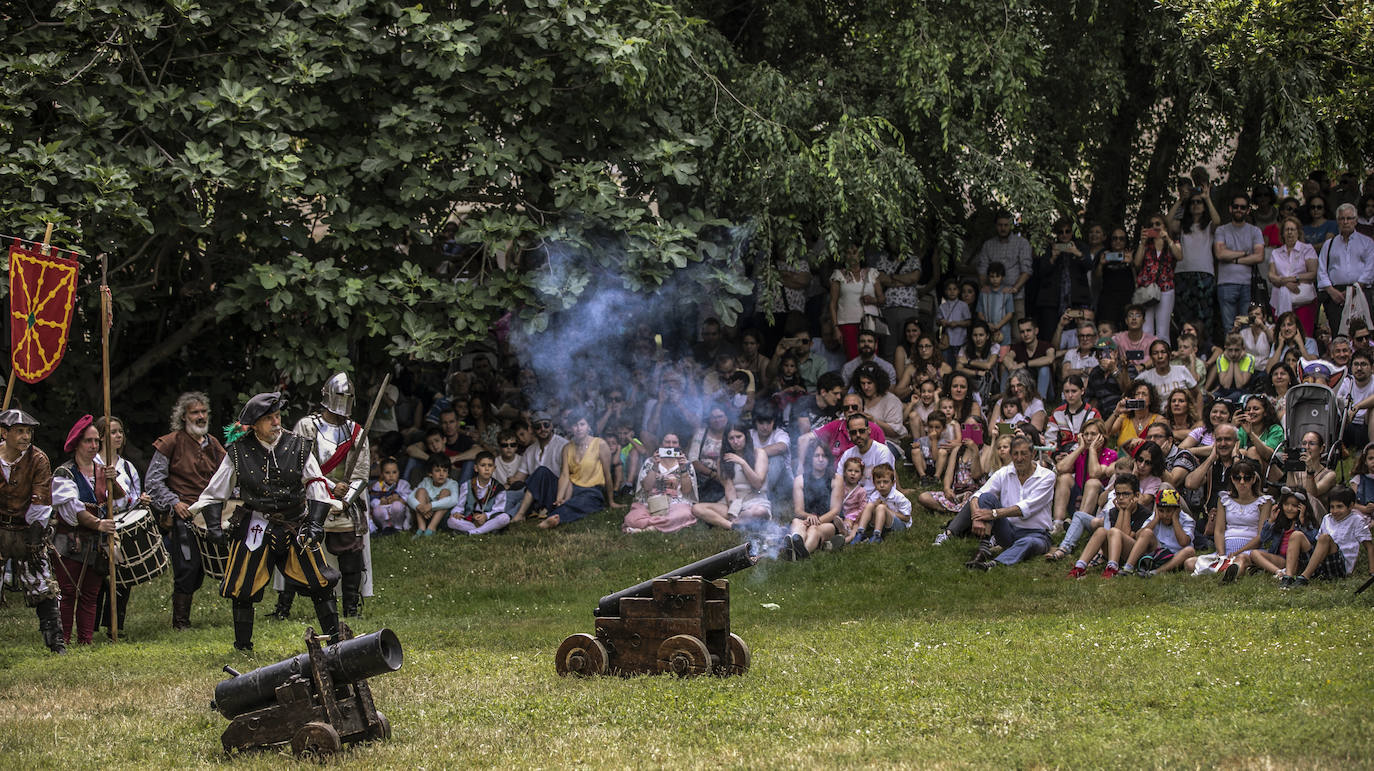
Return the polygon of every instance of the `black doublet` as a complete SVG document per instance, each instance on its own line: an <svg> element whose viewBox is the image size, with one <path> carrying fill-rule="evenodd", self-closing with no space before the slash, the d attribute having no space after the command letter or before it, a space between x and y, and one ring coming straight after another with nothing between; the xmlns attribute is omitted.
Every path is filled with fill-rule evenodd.
<svg viewBox="0 0 1374 771"><path fill-rule="evenodd" d="M245 508L288 521L299 522L303 518L306 500L303 474L308 458L313 451L313 442L285 430L270 452L252 435L246 436L228 446L228 455L234 467L242 501Z"/></svg>

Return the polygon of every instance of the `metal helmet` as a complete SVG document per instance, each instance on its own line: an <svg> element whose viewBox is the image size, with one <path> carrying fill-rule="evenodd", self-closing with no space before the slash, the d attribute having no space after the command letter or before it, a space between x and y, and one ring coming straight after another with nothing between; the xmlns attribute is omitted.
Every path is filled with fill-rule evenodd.
<svg viewBox="0 0 1374 771"><path fill-rule="evenodd" d="M337 415L345 417L350 415L353 407L354 399L354 389L351 381L346 373L340 372L333 375L322 387L322 397L321 406L326 410Z"/></svg>

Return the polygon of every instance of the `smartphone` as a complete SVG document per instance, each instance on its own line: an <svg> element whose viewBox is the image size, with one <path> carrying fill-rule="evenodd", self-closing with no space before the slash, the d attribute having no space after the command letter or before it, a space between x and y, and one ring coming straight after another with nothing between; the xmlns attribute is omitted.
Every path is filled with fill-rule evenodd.
<svg viewBox="0 0 1374 771"><path fill-rule="evenodd" d="M1125 353L1125 357L1128 361L1137 362L1145 360L1145 352L1140 350L1127 350Z"/></svg>
<svg viewBox="0 0 1374 771"><path fill-rule="evenodd" d="M1161 233L1159 229L1155 228L1150 228L1145 230L1142 234L1143 238L1151 239L1158 238Z"/></svg>
<svg viewBox="0 0 1374 771"><path fill-rule="evenodd" d="M1070 308L1066 310L1066 315L1071 318L1083 318L1083 309L1075 308Z"/></svg>
<svg viewBox="0 0 1374 771"><path fill-rule="evenodd" d="M1103 262L1112 263L1124 262L1124 254L1121 252L1108 251L1110 252L1104 252L1101 258Z"/></svg>
<svg viewBox="0 0 1374 771"><path fill-rule="evenodd" d="M1146 401L1142 399L1123 399L1122 401L1123 409L1130 410L1135 410L1144 409L1146 406Z"/></svg>
<svg viewBox="0 0 1374 771"><path fill-rule="evenodd" d="M981 427L974 425L967 425L962 428L962 438L972 440L975 444L980 446L984 444L984 435Z"/></svg>
<svg viewBox="0 0 1374 771"><path fill-rule="evenodd" d="M1013 425L1006 423L998 423L997 428L998 436L1010 435L1014 433L1015 429Z"/></svg>

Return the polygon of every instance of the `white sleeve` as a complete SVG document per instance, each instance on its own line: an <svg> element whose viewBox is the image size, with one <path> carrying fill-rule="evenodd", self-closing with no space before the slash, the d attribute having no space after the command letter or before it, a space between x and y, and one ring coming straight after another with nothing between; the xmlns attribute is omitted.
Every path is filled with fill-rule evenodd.
<svg viewBox="0 0 1374 771"><path fill-rule="evenodd" d="M235 473L233 464L227 452L219 466L196 502L190 507L193 512L198 511L207 506L217 503L222 503L228 500L234 487Z"/></svg>
<svg viewBox="0 0 1374 771"><path fill-rule="evenodd" d="M888 498L888 504L899 512L903 521L910 522L912 514L912 506L909 499L904 495L894 490L892 495Z"/></svg>
<svg viewBox="0 0 1374 771"><path fill-rule="evenodd" d="M79 499L79 491L73 479L55 474L52 478L52 486L51 491L52 507L65 523L74 527L78 525L78 514L86 505Z"/></svg>
<svg viewBox="0 0 1374 771"><path fill-rule="evenodd" d="M307 500L329 503L333 510L342 510L342 502L334 499L332 495L332 484L325 478L314 452L307 454L305 466L302 475Z"/></svg>

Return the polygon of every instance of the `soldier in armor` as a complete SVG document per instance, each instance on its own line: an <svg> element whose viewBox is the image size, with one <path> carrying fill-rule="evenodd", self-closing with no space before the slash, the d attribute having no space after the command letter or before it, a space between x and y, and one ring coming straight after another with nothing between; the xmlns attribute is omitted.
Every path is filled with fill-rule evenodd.
<svg viewBox="0 0 1374 771"><path fill-rule="evenodd" d="M16 579L24 593L27 604L36 609L44 644L55 653L66 653L59 618L59 590L53 575L49 554L52 473L50 461L44 452L32 444L33 429L40 424L32 417L18 408L0 412L0 424L4 437L0 444L0 564L6 559L13 559Z"/></svg>
<svg viewBox="0 0 1374 771"><path fill-rule="evenodd" d="M231 599L236 650L251 650L255 603L259 602L275 568L283 574L287 587L312 598L319 622L319 633L336 639L338 632L338 613L333 591L340 573L325 562L320 544L324 536L324 524L332 509L338 508L314 454L313 442L281 429L281 410L286 400L276 392L255 395L243 408L237 425L226 427L227 454L193 508L203 513L209 540L223 542L227 535L229 551L228 564L220 589L221 596ZM242 502L235 512L227 534L220 529L220 513L236 487Z"/></svg>
<svg viewBox="0 0 1374 771"><path fill-rule="evenodd" d="M364 595L371 596L370 545L368 536L366 487L369 479L370 447L362 426L349 418L354 404L354 388L347 374L340 372L332 376L321 389L321 410L301 419L292 432L314 443L315 457L331 486L331 496L344 507L326 519L324 544L327 561L331 555L341 575L342 615L346 618L360 615ZM287 619L296 593L282 583L272 617L281 620Z"/></svg>
<svg viewBox="0 0 1374 771"><path fill-rule="evenodd" d="M162 513L161 525L169 534L168 549L173 572L172 627L179 630L189 628L193 595L203 583L205 573L200 541L193 529L191 508L225 457L225 449L209 431L209 396L200 392L187 392L179 396L171 412L170 431L153 442L154 451L146 476L146 488L154 506Z"/></svg>

